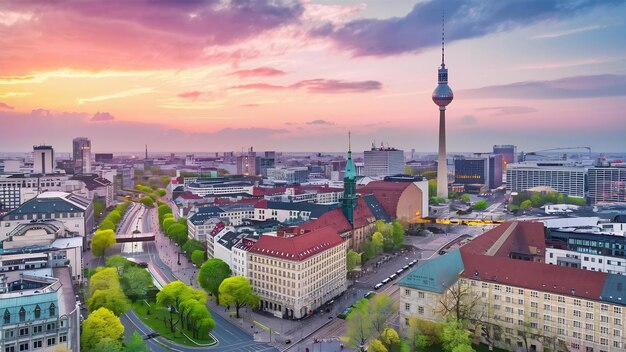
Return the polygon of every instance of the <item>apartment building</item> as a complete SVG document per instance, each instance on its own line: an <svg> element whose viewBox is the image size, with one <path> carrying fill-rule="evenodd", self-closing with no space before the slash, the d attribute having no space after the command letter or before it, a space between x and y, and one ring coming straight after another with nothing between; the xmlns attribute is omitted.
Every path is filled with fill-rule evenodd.
<svg viewBox="0 0 626 352"><path fill-rule="evenodd" d="M248 274L255 293L261 297L260 308L282 318L299 319L309 314L346 290L346 260L347 244L334 229L327 227L301 235L292 237L281 237L262 235L257 242L250 246L248 257Z"/></svg>
<svg viewBox="0 0 626 352"><path fill-rule="evenodd" d="M626 316L626 276L582 270L543 263L544 246L538 243L543 236L543 226L533 223L512 223L504 224L478 237L465 246L418 267L400 281L401 291L400 315L402 333L406 334L410 328L409 321L413 317L438 322L443 322L443 305L456 294L463 292L465 302L479 302L469 314L474 321L493 326L489 331L496 347L512 350L523 348L533 351L540 351L544 349L594 352L624 351L624 320Z"/></svg>
<svg viewBox="0 0 626 352"><path fill-rule="evenodd" d="M626 202L626 164L620 164L620 167L606 167L590 168L588 174L588 196L593 204L605 202Z"/></svg>

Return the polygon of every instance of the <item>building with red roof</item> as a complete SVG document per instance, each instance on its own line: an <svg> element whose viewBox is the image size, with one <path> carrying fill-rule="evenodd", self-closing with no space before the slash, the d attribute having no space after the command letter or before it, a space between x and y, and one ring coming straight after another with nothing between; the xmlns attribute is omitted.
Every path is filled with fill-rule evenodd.
<svg viewBox="0 0 626 352"><path fill-rule="evenodd" d="M373 181L364 186L358 188L359 194L373 194L391 219L401 219L407 222L413 222L415 219L428 216L428 188L427 181L418 181L410 182L409 180L397 181L386 180L382 181Z"/></svg>
<svg viewBox="0 0 626 352"><path fill-rule="evenodd" d="M401 322L401 330L405 335L409 328L410 317L440 322L445 320L446 307L458 307L463 319L469 319L473 326L486 325L496 327L482 334L483 342L492 342L495 346L508 350L514 350L525 347L529 350L541 351L545 348L574 351L624 351L624 324L626 317L626 276L548 264L544 262L546 246L543 223L514 221L505 223L477 237L461 248L435 258L416 268L400 281L401 291ZM457 310L453 309L447 313L454 315Z"/></svg>
<svg viewBox="0 0 626 352"><path fill-rule="evenodd" d="M347 288L346 275L346 262L347 244L332 227L327 226L297 236L283 237L263 235L248 250L248 276L255 292L261 297L260 308L283 318L298 319L308 315L328 301L343 293Z"/></svg>

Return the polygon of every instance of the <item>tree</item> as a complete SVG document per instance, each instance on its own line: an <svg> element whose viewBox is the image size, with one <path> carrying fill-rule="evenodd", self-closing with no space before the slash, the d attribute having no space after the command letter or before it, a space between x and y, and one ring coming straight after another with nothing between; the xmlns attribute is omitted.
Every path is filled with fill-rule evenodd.
<svg viewBox="0 0 626 352"><path fill-rule="evenodd" d="M387 322L392 315L397 311L397 306L388 294L378 294L371 298L368 302L368 311L367 309L369 315L368 320L370 320L373 329L378 335L382 334L387 326Z"/></svg>
<svg viewBox="0 0 626 352"><path fill-rule="evenodd" d="M124 328L119 319L113 312L105 308L100 308L89 314L87 319L83 321L82 327L81 342L82 348L85 350L90 350L98 345L101 340L105 338L109 338L115 341L121 341L124 332Z"/></svg>
<svg viewBox="0 0 626 352"><path fill-rule="evenodd" d="M248 306L253 307L257 305L260 299L257 295L254 294L248 279L242 276L233 276L235 277L230 277L223 280L219 287L219 297L222 305L227 306L234 304L236 312L236 317L239 318L240 316L239 312L241 307Z"/></svg>
<svg viewBox="0 0 626 352"><path fill-rule="evenodd" d="M117 269L118 273L119 273L123 272L123 270L129 267L133 264L127 259L119 255L115 255L106 259L106 267L112 267Z"/></svg>
<svg viewBox="0 0 626 352"><path fill-rule="evenodd" d="M92 203L93 205L93 211L95 216L99 216L106 208L106 207L105 203L98 199L94 199Z"/></svg>
<svg viewBox="0 0 626 352"><path fill-rule="evenodd" d="M89 349L89 352L115 352L122 351L122 342L108 337L105 337L100 340L96 345Z"/></svg>
<svg viewBox="0 0 626 352"><path fill-rule="evenodd" d="M105 218L100 224L98 227L99 230L115 230L116 225L111 221L110 220Z"/></svg>
<svg viewBox="0 0 626 352"><path fill-rule="evenodd" d="M91 244L91 250L93 255L97 257L99 256L104 257L107 249L112 246L116 243L115 234L112 230L97 230L94 235Z"/></svg>
<svg viewBox="0 0 626 352"><path fill-rule="evenodd" d="M194 264L199 267L203 264L205 257L205 252L201 250L194 250L191 255L191 259Z"/></svg>
<svg viewBox="0 0 626 352"><path fill-rule="evenodd" d="M466 193L461 195L460 200L462 203L469 204L471 202L471 198L469 194Z"/></svg>
<svg viewBox="0 0 626 352"><path fill-rule="evenodd" d="M375 232L372 236L372 242L373 242L376 253L380 253L382 251L383 247L383 236L381 232Z"/></svg>
<svg viewBox="0 0 626 352"><path fill-rule="evenodd" d="M361 263L361 258L360 254L351 249L349 249L347 253L346 259L346 263L347 271L349 272L354 270L356 266L360 265Z"/></svg>
<svg viewBox="0 0 626 352"><path fill-rule="evenodd" d="M140 334L136 331L135 331L126 345L124 350L127 352L148 352L149 350L143 339Z"/></svg>
<svg viewBox="0 0 626 352"><path fill-rule="evenodd" d="M140 198L139 202L149 208L155 207L154 206L154 200L148 196L147 196Z"/></svg>
<svg viewBox="0 0 626 352"><path fill-rule="evenodd" d="M471 347L471 340L468 333L465 329L461 321L454 319L450 319L448 322L444 323L443 329L441 337L442 341L442 346L444 350L450 352L456 351L455 349L462 345L466 345Z"/></svg>
<svg viewBox="0 0 626 352"><path fill-rule="evenodd" d="M363 249L362 260L366 262L367 261L375 257L376 255L376 248L371 238L366 238L363 243Z"/></svg>
<svg viewBox="0 0 626 352"><path fill-rule="evenodd" d="M200 268L197 279L200 286L213 295L216 299L216 303L220 305L219 289L223 281L231 276L232 272L227 263L220 259L214 258L206 261Z"/></svg>
<svg viewBox="0 0 626 352"><path fill-rule="evenodd" d="M122 216L119 210L113 210L107 215L106 219L117 225L121 220Z"/></svg>
<svg viewBox="0 0 626 352"><path fill-rule="evenodd" d="M379 339L373 339L367 349L367 352L388 352L388 350Z"/></svg>
<svg viewBox="0 0 626 352"><path fill-rule="evenodd" d="M118 316L122 314L130 308L130 305L127 298L124 294L120 287L117 287L104 290L96 290L87 301L90 312L103 307L111 311Z"/></svg>
<svg viewBox="0 0 626 352"><path fill-rule="evenodd" d="M437 183L436 176L435 178L429 179L428 180L428 196L431 197L431 198L436 196L437 194Z"/></svg>
<svg viewBox="0 0 626 352"><path fill-rule="evenodd" d="M399 221L395 220L392 223L392 237L393 243L396 248L401 248L404 244L405 234L405 230L403 225Z"/></svg>
<svg viewBox="0 0 626 352"><path fill-rule="evenodd" d="M126 269L123 273L120 282L123 289L127 297L133 301L137 301L146 297L147 293L153 286L152 278L148 272L143 268L133 266Z"/></svg>
<svg viewBox="0 0 626 352"><path fill-rule="evenodd" d="M433 322L426 320L413 317L409 319L409 330L411 334L409 337L412 338L411 342L413 346L421 346L423 343L423 346L440 345L441 343L441 337L443 328L442 324Z"/></svg>
<svg viewBox="0 0 626 352"><path fill-rule="evenodd" d="M460 279L456 284L452 285L441 297L438 310L440 314L454 320L463 321L473 321L482 316L482 301L471 289L468 284L461 284Z"/></svg>
<svg viewBox="0 0 626 352"><path fill-rule="evenodd" d="M532 201L530 200L525 200L519 205L520 209L527 210L532 208Z"/></svg>
<svg viewBox="0 0 626 352"><path fill-rule="evenodd" d="M486 200L482 199L478 201L471 207L474 209L480 211L486 210L488 206L488 202Z"/></svg>
<svg viewBox="0 0 626 352"><path fill-rule="evenodd" d="M347 330L348 344L356 350L360 350L366 343L369 337L371 337L374 331L371 320L369 319L368 300L364 299L361 299L355 303L352 309L346 318L347 326Z"/></svg>
<svg viewBox="0 0 626 352"><path fill-rule="evenodd" d="M178 280L178 281L171 282L163 287L161 291L157 295L157 305L164 307L168 310L169 314L169 318L164 319L169 323L171 332L175 332L175 327L179 322L181 318L177 315L181 297L183 292L187 287L182 281Z"/></svg>
<svg viewBox="0 0 626 352"><path fill-rule="evenodd" d="M95 272L90 278L89 286L90 290L90 296L94 294L98 290L106 290L120 287L119 282L119 276L118 272L116 268L108 268L98 267Z"/></svg>
<svg viewBox="0 0 626 352"><path fill-rule="evenodd" d="M381 342L385 345L388 350L392 350L393 349L400 344L400 338L398 334L394 329L390 328L385 328L383 332L380 336L379 338Z"/></svg>
<svg viewBox="0 0 626 352"><path fill-rule="evenodd" d="M176 223L176 222L173 217L173 214L167 214L165 217L162 222L162 228L166 234L169 228L169 227ZM167 215L170 215L169 218Z"/></svg>

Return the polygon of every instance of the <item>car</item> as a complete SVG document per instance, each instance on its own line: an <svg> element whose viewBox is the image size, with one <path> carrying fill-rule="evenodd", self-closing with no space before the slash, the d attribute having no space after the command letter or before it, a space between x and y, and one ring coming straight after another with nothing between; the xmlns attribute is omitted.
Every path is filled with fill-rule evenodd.
<svg viewBox="0 0 626 352"><path fill-rule="evenodd" d="M407 270L409 267L409 265L406 265L402 267L403 270Z"/></svg>
<svg viewBox="0 0 626 352"><path fill-rule="evenodd" d="M385 278L382 282L383 285L386 284L392 280L392 279L388 277L389 278Z"/></svg>
<svg viewBox="0 0 626 352"><path fill-rule="evenodd" d="M397 278L398 275L396 274L392 274L389 278L391 280L395 280L393 279Z"/></svg>
<svg viewBox="0 0 626 352"><path fill-rule="evenodd" d="M348 306L350 307L345 308L342 312L337 315L337 317L341 319L345 319L348 316L352 309L352 306Z"/></svg>
<svg viewBox="0 0 626 352"><path fill-rule="evenodd" d="M396 274L400 274L405 270L401 268L402 269L397 270L396 273Z"/></svg>
<svg viewBox="0 0 626 352"><path fill-rule="evenodd" d="M375 291L376 290L383 286L384 285L381 281L380 283L379 283L374 286Z"/></svg>
<svg viewBox="0 0 626 352"><path fill-rule="evenodd" d="M373 297L376 293L373 291L368 291L364 296L364 298L369 299Z"/></svg>

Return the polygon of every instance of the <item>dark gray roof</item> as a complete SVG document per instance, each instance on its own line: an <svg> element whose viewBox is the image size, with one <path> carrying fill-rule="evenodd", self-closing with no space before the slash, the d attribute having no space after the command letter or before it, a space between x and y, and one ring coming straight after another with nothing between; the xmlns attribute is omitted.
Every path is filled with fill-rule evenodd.
<svg viewBox="0 0 626 352"><path fill-rule="evenodd" d="M233 246L239 242L246 234L244 233L238 233L230 231L229 231L221 237L218 241L219 244L230 250Z"/></svg>
<svg viewBox="0 0 626 352"><path fill-rule="evenodd" d="M391 222L391 219L377 199L372 193L368 195L364 195L363 198L366 203L377 220L382 220L386 222Z"/></svg>
<svg viewBox="0 0 626 352"><path fill-rule="evenodd" d="M208 206L204 207L200 207L197 212L187 219L193 224L196 225L201 225L205 223L209 219L218 217L221 212L222 214L223 209L219 207L215 206Z"/></svg>
<svg viewBox="0 0 626 352"><path fill-rule="evenodd" d="M87 189L91 190L112 185L110 181L95 174L84 174L80 175L75 175L70 178L72 180L77 180L81 181L85 183Z"/></svg>
<svg viewBox="0 0 626 352"><path fill-rule="evenodd" d="M295 203L291 202L283 202L267 201L267 209L287 210L300 211L306 211L311 212L310 217L314 219L318 218L325 213L338 207L338 204L327 205L319 204L304 202L299 202Z"/></svg>
<svg viewBox="0 0 626 352"><path fill-rule="evenodd" d="M65 197L37 197L27 201L17 208L11 211L2 217L2 220L15 220L14 216L18 216L21 220L22 215L33 214L63 213L84 212L89 205L89 201L81 197L70 194ZM73 204L78 203L79 205Z"/></svg>

